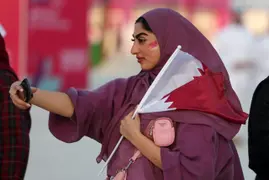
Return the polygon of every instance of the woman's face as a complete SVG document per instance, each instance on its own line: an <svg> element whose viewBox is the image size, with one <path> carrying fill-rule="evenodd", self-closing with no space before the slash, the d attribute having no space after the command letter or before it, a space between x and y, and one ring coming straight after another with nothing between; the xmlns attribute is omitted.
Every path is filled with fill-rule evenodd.
<svg viewBox="0 0 269 180"><path fill-rule="evenodd" d="M136 56L138 62L141 66L142 70L146 70L145 71L153 69L158 63L160 58L160 48L156 37L153 33L148 31L144 29L142 24L139 22L135 24L134 30L133 37L132 41L134 41L133 45L131 49L131 53Z"/></svg>

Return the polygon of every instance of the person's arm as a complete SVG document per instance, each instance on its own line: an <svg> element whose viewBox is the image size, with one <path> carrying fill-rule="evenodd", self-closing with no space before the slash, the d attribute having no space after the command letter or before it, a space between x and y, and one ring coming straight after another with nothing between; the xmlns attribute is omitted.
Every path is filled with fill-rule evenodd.
<svg viewBox="0 0 269 180"><path fill-rule="evenodd" d="M58 92L47 91L34 88L32 88L33 94L33 98L31 99L29 104L23 101L24 98L23 93L23 89L20 85L21 81L16 81L18 82L13 83L10 88L10 98L11 96L13 102L18 108L23 109L27 109L31 106L29 105L31 104L35 105L44 109L51 112L65 117L69 117L69 118L73 115L74 111L74 105L73 105L71 100L67 94L66 93Z"/></svg>
<svg viewBox="0 0 269 180"><path fill-rule="evenodd" d="M29 152L30 145L29 141L29 135L31 124L31 120L29 110L22 110L16 107L13 103L9 96L9 87L12 82L8 82L16 79L6 71L4 74L3 71L0 75L0 137L0 179L23 180L27 167Z"/></svg>
<svg viewBox="0 0 269 180"><path fill-rule="evenodd" d="M58 92L47 91L38 89L34 94L32 99L31 99L30 103L42 108L53 113L66 117L70 117L69 118L73 115L74 111L74 106L71 100L67 94L66 93Z"/></svg>
<svg viewBox="0 0 269 180"><path fill-rule="evenodd" d="M108 133L111 121L114 116L122 107L124 100L125 96L122 92L127 86L126 79L115 79L94 90L79 90L75 88L70 88L66 93L71 100L74 107L74 112L71 118L67 118L59 115L55 113L50 113L49 120L49 128L52 134L58 139L64 142L68 143L77 142L84 136L90 137L101 144Z"/></svg>
<svg viewBox="0 0 269 180"><path fill-rule="evenodd" d="M140 150L140 152L156 166L161 169L162 169L161 152L161 148L156 145L156 144L141 133L137 133L132 139L130 139L132 144L138 149Z"/></svg>
<svg viewBox="0 0 269 180"><path fill-rule="evenodd" d="M161 148L156 145L156 144L141 133L140 128L140 118L138 114L136 115L134 119L132 119L132 118L134 111L131 111L130 113L121 120L120 133L127 139L149 160L156 166L162 169L161 153Z"/></svg>

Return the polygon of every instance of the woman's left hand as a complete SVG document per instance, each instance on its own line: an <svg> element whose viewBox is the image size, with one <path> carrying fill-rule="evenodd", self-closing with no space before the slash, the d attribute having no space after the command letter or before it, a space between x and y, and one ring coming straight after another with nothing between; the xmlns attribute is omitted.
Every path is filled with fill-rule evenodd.
<svg viewBox="0 0 269 180"><path fill-rule="evenodd" d="M135 117L135 119L132 119L132 118L134 111L131 111L128 115L124 117L124 118L121 122L120 128L120 132L124 137L130 141L134 138L141 133L140 130L140 119L138 113Z"/></svg>

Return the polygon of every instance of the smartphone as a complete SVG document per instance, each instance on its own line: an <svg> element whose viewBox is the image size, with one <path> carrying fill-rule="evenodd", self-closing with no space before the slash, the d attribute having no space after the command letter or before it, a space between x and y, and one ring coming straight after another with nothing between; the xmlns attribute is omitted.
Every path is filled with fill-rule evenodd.
<svg viewBox="0 0 269 180"><path fill-rule="evenodd" d="M32 99L33 95L32 91L31 90L31 86L27 78L26 78L21 82L20 86L21 85L24 91L25 102L27 102L27 103Z"/></svg>

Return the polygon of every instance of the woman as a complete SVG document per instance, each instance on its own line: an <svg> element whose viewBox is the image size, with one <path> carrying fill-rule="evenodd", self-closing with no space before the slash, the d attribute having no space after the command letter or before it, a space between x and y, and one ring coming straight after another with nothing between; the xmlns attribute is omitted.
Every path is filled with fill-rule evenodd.
<svg viewBox="0 0 269 180"><path fill-rule="evenodd" d="M128 170L127 180L171 180L175 179L228 180L244 180L239 159L235 148L232 139L240 129L240 124L245 122L247 116L243 113L237 97L231 87L226 70L218 55L207 39L188 21L175 11L168 9L156 9L146 13L136 21L133 36L134 43L131 50L132 54L136 56L141 66L142 71L137 75L126 79L117 79L108 83L94 91L82 91L71 88L67 93L51 92L33 89L35 91L34 96L30 103L51 111L49 123L50 130L56 138L69 143L78 141L84 136L88 136L102 144L102 150L96 161L106 160L122 134L125 138L108 165L107 178L115 176L117 172L127 165L137 148L143 154ZM187 52L199 60L213 72L221 72L225 78L226 92L222 97L228 99L229 103L224 104L223 107L228 106L232 110L226 114L233 114L235 118L226 118L199 111L191 111L185 110L162 113L152 113L136 116L135 120L131 120L131 114L140 101L154 79L178 45L182 46L183 51ZM176 123L176 137L174 143L168 147L158 147L143 133L151 121L160 117L169 117ZM16 82L12 86L10 92L14 102L18 107L27 108L31 105L24 102L16 95L16 91L21 91L20 82Z"/></svg>
<svg viewBox="0 0 269 180"><path fill-rule="evenodd" d="M9 63L9 58L5 47L5 43L3 38L0 33L0 115L0 178L2 180L23 180L26 172L28 161L30 141L29 135L31 124L31 120L29 110L21 110L14 105L12 101L9 97L9 89L12 83L18 80L16 73L14 72Z"/></svg>

